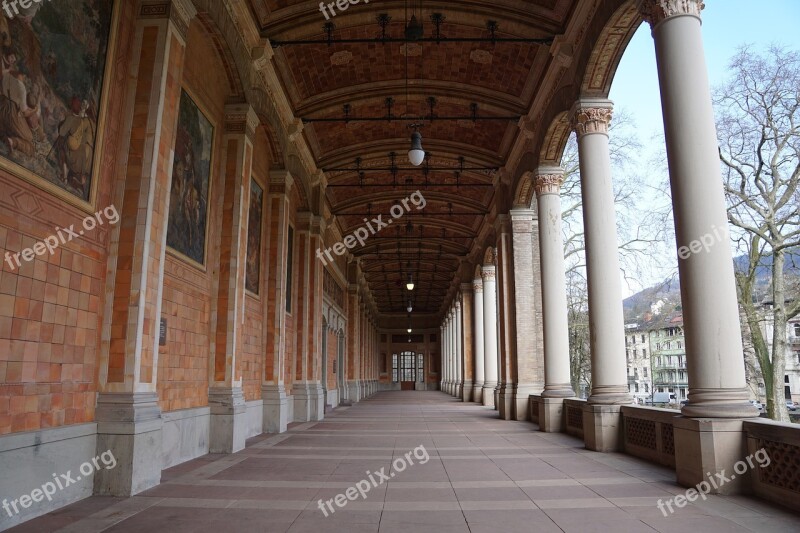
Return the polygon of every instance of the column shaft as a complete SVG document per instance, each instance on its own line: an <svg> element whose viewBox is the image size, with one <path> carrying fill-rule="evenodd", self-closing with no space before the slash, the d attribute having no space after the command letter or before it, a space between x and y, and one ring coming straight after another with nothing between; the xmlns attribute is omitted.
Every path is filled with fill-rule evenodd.
<svg viewBox="0 0 800 533"><path fill-rule="evenodd" d="M485 380L484 334L483 333L484 324L483 307L483 280L479 277L473 280L473 293L474 309L473 326L475 342L475 356L474 363L475 373L473 393L473 401L481 404L483 396L483 388Z"/></svg>
<svg viewBox="0 0 800 533"><path fill-rule="evenodd" d="M627 384L627 368L625 354L624 325L616 221L608 135L608 129L612 113L612 103L607 100L587 100L578 101L573 110L573 124L578 135L588 286L592 366L592 390L588 401L592 404L628 404L632 401Z"/></svg>
<svg viewBox="0 0 800 533"><path fill-rule="evenodd" d="M468 402L473 401L474 381L475 377L474 368L474 339L473 320L474 308L472 283L461 283L462 305L462 335L463 357L463 374L462 397L463 401Z"/></svg>
<svg viewBox="0 0 800 533"><path fill-rule="evenodd" d="M560 188L563 182L563 169L539 169L537 177L536 188L539 216L539 223L543 311L544 353L544 364L545 384L542 397L561 398L575 396L571 386L567 303L560 195Z"/></svg>
<svg viewBox="0 0 800 533"><path fill-rule="evenodd" d="M456 356L455 360L456 378L456 389L455 393L458 398L461 398L463 390L463 362L462 313L461 304L458 299L455 304L455 336Z"/></svg>
<svg viewBox="0 0 800 533"><path fill-rule="evenodd" d="M498 380L498 362L496 289L496 268L494 264L484 264L482 268L483 291L484 339L484 366L485 370L483 392L483 405L495 407L495 391ZM494 254L493 250L489 253Z"/></svg>
<svg viewBox="0 0 800 533"><path fill-rule="evenodd" d="M674 214L677 247L691 249L691 244L719 231L727 233L727 212L718 153L718 143L702 40L700 13L702 2L689 0L680 7L650 0L639 3L643 16L652 26L658 67ZM748 403L735 281L731 250L726 239L709 249L683 257L680 253L678 262L681 286L689 385L689 404L681 410L685 415L695 417L738 417L757 416L757 412Z"/></svg>

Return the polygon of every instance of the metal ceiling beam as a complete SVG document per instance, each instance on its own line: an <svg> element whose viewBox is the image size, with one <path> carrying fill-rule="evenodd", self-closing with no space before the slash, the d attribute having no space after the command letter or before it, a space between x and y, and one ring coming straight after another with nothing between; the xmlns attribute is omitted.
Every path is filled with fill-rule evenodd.
<svg viewBox="0 0 800 533"><path fill-rule="evenodd" d="M339 117L321 118L305 117L301 118L302 122L307 124L312 123L335 123L366 122L426 122L449 121L513 121L518 122L522 115L488 115L486 116L423 116L383 117Z"/></svg>
<svg viewBox="0 0 800 533"><path fill-rule="evenodd" d="M467 188L480 187L491 188L495 185L488 183L467 184L463 183L456 184L454 183L415 183L414 187L419 188L440 187ZM407 184L397 184L388 183L384 184L329 184L325 187L328 189L337 188L356 188L360 189L367 188L398 188L407 187Z"/></svg>
<svg viewBox="0 0 800 533"><path fill-rule="evenodd" d="M550 46L553 42L554 37L538 38L523 38L479 37L475 38L467 37L460 38L456 37L425 37L416 39L404 37L396 37L354 38L346 39L340 38L301 40L275 40L262 33L262 37L268 38L271 46L275 49L286 46L328 45L339 44L379 44L402 43L490 43L514 43L533 44Z"/></svg>

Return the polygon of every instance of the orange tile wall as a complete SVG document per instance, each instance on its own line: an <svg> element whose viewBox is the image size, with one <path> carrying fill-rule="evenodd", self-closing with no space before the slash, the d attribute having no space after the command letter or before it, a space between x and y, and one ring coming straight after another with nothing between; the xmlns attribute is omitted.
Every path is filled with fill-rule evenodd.
<svg viewBox="0 0 800 533"><path fill-rule="evenodd" d="M98 352L109 231L107 226L99 226L79 239L65 244L51 256L43 254L13 270L4 260L0 268L0 435L93 421L97 389ZM88 213L70 205L62 199L4 171L0 171L0 258L8 251L17 253L54 232L56 227L77 226ZM97 198L91 213L111 205L113 181L125 102L125 75L120 76L119 67L125 72L129 63L134 3L121 2L117 44L110 59L111 71L106 89L109 97L102 149L96 155L100 163L99 172L94 175L97 185Z"/></svg>

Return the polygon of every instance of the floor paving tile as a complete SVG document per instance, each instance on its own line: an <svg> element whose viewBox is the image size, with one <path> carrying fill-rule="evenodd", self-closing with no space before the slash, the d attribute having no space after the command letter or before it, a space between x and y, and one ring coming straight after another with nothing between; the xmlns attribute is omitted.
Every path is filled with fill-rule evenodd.
<svg viewBox="0 0 800 533"><path fill-rule="evenodd" d="M9 530L14 533L136 533L231 532L245 531L307 533L494 533L498 531L534 531L538 533L712 533L717 532L800 533L800 517L766 502L744 496L709 496L664 516L658 504L686 491L675 482L674 471L621 453L602 454L585 449L581 440L567 435L537 432L535 424L500 420L495 410L456 400L440 392L388 392L327 414L324 421L291 425L288 433L248 439L248 448L234 455L206 455L162 472L162 484L130 499L93 497Z"/></svg>

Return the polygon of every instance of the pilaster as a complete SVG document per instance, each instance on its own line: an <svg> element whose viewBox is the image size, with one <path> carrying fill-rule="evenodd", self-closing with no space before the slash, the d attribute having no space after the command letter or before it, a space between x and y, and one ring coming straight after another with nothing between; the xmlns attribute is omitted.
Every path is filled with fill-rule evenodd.
<svg viewBox="0 0 800 533"><path fill-rule="evenodd" d="M529 418L529 395L534 394L541 394L544 388L544 360L541 318L541 284L539 267L538 233L538 218L535 210L517 208L510 211L513 236L513 266L516 333L514 340L516 344L516 356L517 382L513 400L513 417L517 420L525 420Z"/></svg>
<svg viewBox="0 0 800 533"><path fill-rule="evenodd" d="M130 137L120 145L127 148L127 154L120 155L127 163L118 184L121 221L112 232L102 339L96 419L98 423L97 451L113 450L117 461L116 469L97 471L94 478L96 495L131 496L158 484L161 470L161 417L157 394L158 349L169 198L172 177L171 156L175 141L180 99L187 29L196 12L188 0L157 1L145 1L140 6L134 34L135 41L128 73L129 106L125 121Z"/></svg>
<svg viewBox="0 0 800 533"><path fill-rule="evenodd" d="M501 419L510 420L514 418L514 400L516 395L517 375L517 366L515 306L516 299L513 266L513 251L511 219L510 215L499 215L495 225L497 236L497 279L499 344L498 359L499 378L498 385L498 399L497 408Z"/></svg>
<svg viewBox="0 0 800 533"><path fill-rule="evenodd" d="M224 190L221 196L220 239L215 251L218 263L216 282L216 295L210 321L215 334L211 349L213 374L209 394L209 404L211 408L209 449L211 453L234 453L244 448L247 431L246 408L242 389L241 346L241 328L245 287L245 261L247 242L247 229L253 150L252 139L258 124L257 115L249 105L228 105L225 110L224 160L222 165L224 176Z"/></svg>
<svg viewBox="0 0 800 533"><path fill-rule="evenodd" d="M288 399L285 385L286 367L286 325L287 259L289 216L291 206L290 195L295 180L287 170L278 170L270 173L270 179L267 200L269 205L268 214L267 248L268 252L268 273L266 277L265 322L264 334L266 353L264 381L262 383L262 398L264 402L264 429L272 433L281 433L287 431L288 417Z"/></svg>

